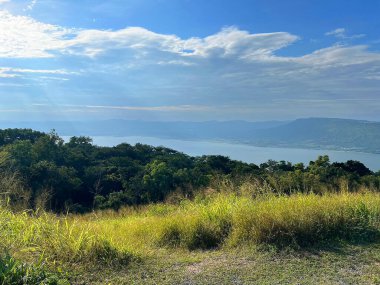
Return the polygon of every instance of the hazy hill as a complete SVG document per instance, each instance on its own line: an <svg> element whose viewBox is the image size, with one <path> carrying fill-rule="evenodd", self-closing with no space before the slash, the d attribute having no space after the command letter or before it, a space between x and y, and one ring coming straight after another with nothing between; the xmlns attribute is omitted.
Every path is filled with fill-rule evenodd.
<svg viewBox="0 0 380 285"><path fill-rule="evenodd" d="M197 122L175 122L116 120L111 120L91 122L0 122L0 128L30 128L46 132L54 128L61 136L83 135L88 136L147 136L165 138L193 140L223 140L232 142L245 143L260 146L274 146L331 149L361 151L375 153L380 153L380 122L374 122L357 120L322 118L309 118L305 119L299 119L290 122L282 121L253 122L239 121L231 121L221 122L217 121Z"/></svg>
<svg viewBox="0 0 380 285"><path fill-rule="evenodd" d="M308 119L299 119L289 123L276 127L257 131L253 135L250 143L258 145L266 145L292 147L323 148L362 151L380 153L380 122L375 122L341 119L317 118L310 118Z"/></svg>
<svg viewBox="0 0 380 285"><path fill-rule="evenodd" d="M252 136L252 134L260 130L277 127L288 123L281 121L252 122L242 121L227 121L223 122L217 121L193 122L173 121L169 122L157 121L117 120L106 120L104 121L72 122L64 122L60 121L52 122L0 122L0 128L30 128L36 130L47 132L54 128L61 136L83 135L90 136L149 136L153 137L196 140L201 139L215 139L235 141L249 140Z"/></svg>

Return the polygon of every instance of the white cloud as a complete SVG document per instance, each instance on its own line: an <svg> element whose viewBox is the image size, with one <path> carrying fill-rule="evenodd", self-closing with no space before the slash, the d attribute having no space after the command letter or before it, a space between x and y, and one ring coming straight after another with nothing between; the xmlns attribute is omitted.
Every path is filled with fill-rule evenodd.
<svg viewBox="0 0 380 285"><path fill-rule="evenodd" d="M98 105L77 105L68 104L64 105L59 105L60 108L77 108L77 110L105 110L118 111L116 110L123 111L143 111L164 112L186 112L203 111L207 111L211 109L209 106L195 105L178 105L156 106L120 106ZM49 108L52 106L48 104L32 104L32 106L45 108Z"/></svg>
<svg viewBox="0 0 380 285"><path fill-rule="evenodd" d="M327 36L333 36L339 39L355 39L362 38L366 36L365 34L349 35L347 35L347 32L345 28L337 28L337 29L330 31L324 34Z"/></svg>
<svg viewBox="0 0 380 285"><path fill-rule="evenodd" d="M183 39L175 35L159 34L140 27L130 27L118 30L98 30L92 29L86 30L70 29L43 23L26 16L16 16L4 10L0 10L0 58L40 58L61 57L73 55L83 57L86 63L86 57L93 58L92 65L103 62L102 55L117 61L124 68L135 68L145 64L163 66L179 66L192 67L206 64L217 70L223 63L214 59L224 60L230 65L232 61L240 62L256 67L256 77L260 71L261 75L289 77L298 73L302 74L319 72L324 68L335 68L342 66L372 64L380 60L380 53L369 52L367 45L348 46L338 45L322 49L300 57L283 57L276 55L277 51L290 45L300 38L287 32L253 34L234 27L225 28L215 34L202 38L196 37ZM0 72L2 77L14 77L22 73L67 74L62 70L43 70L19 69L7 70L3 68ZM341 38L348 38L345 28L339 28L325 34ZM366 74L366 78L375 78L379 75L372 73ZM116 69L118 64L111 63L112 68ZM259 62L263 65L256 66Z"/></svg>
<svg viewBox="0 0 380 285"><path fill-rule="evenodd" d="M19 76L16 74L10 74L6 72L3 72L1 69L0 72L0 78L13 78Z"/></svg>
<svg viewBox="0 0 380 285"><path fill-rule="evenodd" d="M337 28L337 29L330 31L326 33L324 34L328 36L344 37L345 35L346 30L343 28Z"/></svg>
<svg viewBox="0 0 380 285"><path fill-rule="evenodd" d="M296 42L300 37L286 32L264 33L255 34L232 27L224 28L219 32L206 37L182 38L176 35L159 34L140 27L130 27L118 30L72 29L43 23L26 16L15 16L6 11L0 11L0 58L8 58L7 62L17 62L17 67L0 67L0 83L29 84L35 87L25 87L25 94L53 93L56 101L79 103L69 108L100 113L129 113L126 111L149 111L163 114L201 112L205 114L230 111L231 117L242 115L236 110L247 109L245 116L272 109L280 113L298 111L291 105L296 97L298 104L312 108L326 108L322 103L330 99L348 98L377 99L380 88L380 52L372 51L369 46L339 43L301 56L280 56L278 51ZM341 27L326 34L343 40L353 38ZM348 114L358 105L357 101L345 101L339 106ZM142 101L150 103L156 107L138 106ZM38 68L32 70L30 62L38 62ZM374 108L372 103L367 104L368 109ZM5 93L4 86L0 92Z"/></svg>
<svg viewBox="0 0 380 285"><path fill-rule="evenodd" d="M93 57L103 54L108 51L124 49L137 52L139 56L149 54L156 51L169 53L180 56L209 57L235 57L243 59L264 59L272 56L273 52L287 46L297 40L297 36L285 32L262 34L251 34L233 27L227 28L216 34L203 38L182 39L175 35L158 34L140 27L131 27L115 31L99 30L74 30L43 23L26 16L15 16L6 11L0 11L0 57L17 58L37 58L52 57L57 54L72 54Z"/></svg>
<svg viewBox="0 0 380 285"><path fill-rule="evenodd" d="M10 2L10 0L0 0L0 5Z"/></svg>
<svg viewBox="0 0 380 285"><path fill-rule="evenodd" d="M140 52L145 51L149 53L153 50L175 54L184 57L198 57L202 58L217 57L225 58L232 57L236 57L242 59L265 59L272 56L275 51L287 46L296 41L298 37L285 32L261 34L251 34L246 31L242 31L234 27L226 28L216 34L203 38L198 38L182 39L174 35L170 35L158 34L139 27L131 27L116 31L86 30L80 31L76 37L66 42L66 51L72 53L85 55L93 57L111 50L124 49L128 49Z"/></svg>
<svg viewBox="0 0 380 285"><path fill-rule="evenodd" d="M123 29L116 31L92 30L85 30L79 31L73 39L65 41L65 50L72 53L89 56L95 56L108 50L123 49L133 49L137 50L150 49L154 49L171 52L181 52L181 39L173 35L168 35L158 34L139 27L131 27L129 28Z"/></svg>
<svg viewBox="0 0 380 285"><path fill-rule="evenodd" d="M203 38L194 37L185 40L175 35L158 34L140 27L131 27L114 31L108 30L80 30L70 29L43 23L26 16L15 16L6 11L0 11L0 58L47 58L57 56L72 55L96 58L102 55L122 52L123 57L127 56L128 65L132 67L145 62L152 64L167 65L192 66L199 63L199 60L215 58L241 60L248 62L284 62L328 67L340 65L361 64L370 62L379 59L379 53L370 53L366 46L335 46L319 50L299 58L285 57L278 57L275 52L297 41L299 37L286 32L252 34L234 27L224 28L219 33ZM348 39L345 28L339 28L325 34Z"/></svg>
<svg viewBox="0 0 380 285"><path fill-rule="evenodd" d="M29 11L33 10L34 6L37 4L37 0L31 0L29 4L27 6L25 10L29 10Z"/></svg>
<svg viewBox="0 0 380 285"><path fill-rule="evenodd" d="M9 13L8 11L0 10L0 58L40 58L53 57L53 52L63 49L65 44L65 38L72 34L72 30L66 29L61 27L39 22L27 16L15 16Z"/></svg>
<svg viewBox="0 0 380 285"><path fill-rule="evenodd" d="M95 106L87 105L86 108L93 109L99 109L120 110L141 111L163 111L168 112L172 111L176 112L181 111L181 112L186 111L206 111L210 109L211 108L207 106L191 105L186 105L164 106Z"/></svg>
<svg viewBox="0 0 380 285"><path fill-rule="evenodd" d="M158 65L170 65L187 66L193 66L196 64L192 62L191 61L181 60L170 60L164 61L166 60L162 60L157 62Z"/></svg>
<svg viewBox="0 0 380 285"><path fill-rule="evenodd" d="M227 57L232 56L247 59L264 59L273 55L273 52L289 45L298 40L297 36L284 32L273 33L251 34L246 31L242 31L234 27L224 29L220 32L214 35L209 36L203 39L194 38L184 41L184 49L193 50L191 54L205 57L214 56Z"/></svg>
<svg viewBox="0 0 380 285"><path fill-rule="evenodd" d="M342 46L338 45L331 47L327 48L316 51L308 55L299 58L299 62L300 62L317 66L334 67L351 65L355 65L380 62L380 53L370 52L368 50L368 46L363 45L351 46Z"/></svg>
<svg viewBox="0 0 380 285"><path fill-rule="evenodd" d="M58 74L62 75L77 74L76 72L71 72L64 70L60 69L56 70L47 70L42 69L42 70L35 69L31 69L13 68L1 68L0 66L0 72L4 72L23 73L33 73L52 74Z"/></svg>
<svg viewBox="0 0 380 285"><path fill-rule="evenodd" d="M34 69L13 68L9 67L0 67L0 78L10 78L19 77L23 74L41 74L46 75L50 74L55 75L77 75L80 73L76 72L73 72L61 69L50 70L46 69L47 70L40 69L42 70Z"/></svg>

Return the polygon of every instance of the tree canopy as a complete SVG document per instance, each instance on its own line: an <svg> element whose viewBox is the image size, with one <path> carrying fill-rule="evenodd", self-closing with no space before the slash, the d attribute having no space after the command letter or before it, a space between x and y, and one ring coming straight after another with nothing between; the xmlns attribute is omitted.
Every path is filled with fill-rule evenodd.
<svg viewBox="0 0 380 285"><path fill-rule="evenodd" d="M124 205L133 205L163 201L174 192L190 197L199 189L213 186L216 177L222 177L238 181L245 177L268 183L272 188L283 193L290 193L295 191L308 192L339 191L343 180L353 192L363 186L380 189L379 173L375 174L359 161L348 161L344 163L331 163L328 156L321 156L307 166L281 161L270 160L260 166L233 160L225 156L215 155L192 157L172 149L141 144L131 145L125 143L112 147L94 146L90 137L73 137L66 143L53 131L48 134L26 129L0 130L0 164L2 188L17 189L12 192L0 189L13 202L21 201L30 208L43 208L57 212L64 212L68 211L83 212L98 208L112 208L117 210ZM14 178L6 180L10 176Z"/></svg>

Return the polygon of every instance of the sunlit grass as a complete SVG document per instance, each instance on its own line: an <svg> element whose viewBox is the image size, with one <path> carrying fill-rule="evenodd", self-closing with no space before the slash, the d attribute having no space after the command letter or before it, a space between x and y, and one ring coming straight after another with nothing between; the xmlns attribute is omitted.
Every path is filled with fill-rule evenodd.
<svg viewBox="0 0 380 285"><path fill-rule="evenodd" d="M162 248L206 249L222 247L234 247L244 244L269 244L282 247L287 246L300 247L333 240L366 241L376 238L379 230L380 212L380 195L374 193L360 194L341 193L321 196L317 195L270 196L263 199L254 199L228 194L217 194L211 198L204 200L190 202L186 201L177 206L161 204L148 206L135 212L128 209L122 210L118 216L114 214L98 216L94 214L81 217L76 222L89 227L94 234L104 238L117 248L134 252L144 252Z"/></svg>
<svg viewBox="0 0 380 285"><path fill-rule="evenodd" d="M70 220L65 217L59 218L53 215L45 213L32 213L27 212L19 213L13 213L6 209L0 209L0 229L1 251L21 259L29 261L38 261L43 260L49 263L73 264L74 263L92 263L122 261L127 261L131 256L126 252L119 251L112 247L109 241L106 240L90 231L89 226L82 223L80 225L74 220Z"/></svg>
<svg viewBox="0 0 380 285"><path fill-rule="evenodd" d="M26 212L14 213L4 208L0 209L0 226L1 252L25 264L46 264L50 268L67 268L105 265L108 268L135 261L175 254L176 258L190 256L188 251L199 250L220 249L228 252L236 249L270 245L278 248L289 247L295 249L317 244L343 241L348 242L374 242L380 234L380 195L376 193L346 193L321 195L301 194L286 196L267 195L253 198L249 195L242 195L227 193L214 193L204 197L199 197L193 200L184 200L179 205L163 204L148 205L138 208L129 207L121 209L118 213L109 211L97 212L85 215L57 216L51 214Z"/></svg>

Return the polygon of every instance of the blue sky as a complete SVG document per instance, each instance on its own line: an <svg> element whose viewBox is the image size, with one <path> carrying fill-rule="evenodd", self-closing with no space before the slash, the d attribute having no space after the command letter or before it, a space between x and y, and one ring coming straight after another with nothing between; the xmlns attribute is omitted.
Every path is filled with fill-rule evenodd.
<svg viewBox="0 0 380 285"><path fill-rule="evenodd" d="M86 120L119 118L153 120L247 120L251 121L295 119L301 117L336 117L375 120L380 120L380 1L338 0L293 0L289 1L261 0L207 0L66 0L0 0L0 120Z"/></svg>

